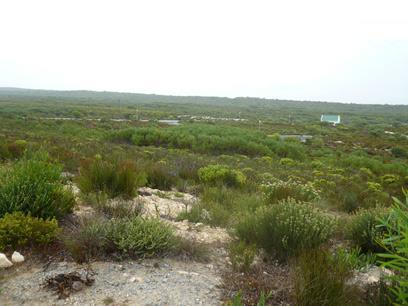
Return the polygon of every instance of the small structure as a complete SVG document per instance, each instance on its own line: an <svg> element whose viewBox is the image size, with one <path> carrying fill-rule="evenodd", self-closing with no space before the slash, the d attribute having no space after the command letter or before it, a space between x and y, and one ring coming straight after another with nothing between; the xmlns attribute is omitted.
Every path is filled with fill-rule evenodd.
<svg viewBox="0 0 408 306"><path fill-rule="evenodd" d="M322 114L321 117L320 121L323 122L327 122L331 123L335 126L336 124L340 124L341 121L340 116L341 115L330 115Z"/></svg>

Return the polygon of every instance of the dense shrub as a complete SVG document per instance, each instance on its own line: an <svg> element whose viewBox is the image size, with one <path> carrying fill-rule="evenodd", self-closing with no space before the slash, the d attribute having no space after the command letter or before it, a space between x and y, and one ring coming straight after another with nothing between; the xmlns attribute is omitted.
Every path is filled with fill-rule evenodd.
<svg viewBox="0 0 408 306"><path fill-rule="evenodd" d="M292 180L283 181L275 179L261 186L265 199L267 203L273 203L290 198L300 201L305 202L313 201L319 199L319 193L310 183L306 184L302 184Z"/></svg>
<svg viewBox="0 0 408 306"><path fill-rule="evenodd" d="M290 256L299 254L302 251L316 247L328 240L333 231L334 223L333 219L310 205L305 203L299 203L290 199L277 204L265 207L260 207L254 214L246 216L237 224L235 228L237 236L242 240L248 243L254 243L261 247L271 254L275 254L279 259L284 259Z"/></svg>
<svg viewBox="0 0 408 306"><path fill-rule="evenodd" d="M366 209L362 209L358 211L354 214L348 227L348 231L347 236L352 241L355 246L360 248L363 253L371 252L374 253L378 252L383 251L383 248L379 245L378 241L383 238L385 232L385 228L381 226L380 218L384 218L388 215L388 210L384 208L378 208Z"/></svg>
<svg viewBox="0 0 408 306"><path fill-rule="evenodd" d="M394 199L394 204L388 218L382 218L381 224L385 229L385 233L383 239L380 244L388 252L386 253L378 255L383 258L382 265L388 268L395 270L396 274L391 278L396 284L396 288L391 289L395 299L396 305L404 305L408 304L408 193L405 191L405 203L397 199Z"/></svg>
<svg viewBox="0 0 408 306"><path fill-rule="evenodd" d="M38 245L47 244L53 241L56 237L59 231L58 225L56 219L46 220L25 215L21 212L15 212L10 214L6 214L3 218L0 218L0 251L4 251L6 249L15 249L19 247Z"/></svg>
<svg viewBox="0 0 408 306"><path fill-rule="evenodd" d="M216 185L224 185L230 187L239 187L244 185L246 181L246 177L241 171L232 169L227 166L221 165L209 165L198 170L198 174L199 178L203 183L215 186Z"/></svg>
<svg viewBox="0 0 408 306"><path fill-rule="evenodd" d="M150 257L159 255L172 249L176 245L176 240L172 230L168 225L157 219L143 219L139 217L112 219L109 220L103 217L83 218L79 224L72 227L64 233L62 240L73 258L78 262L86 262L94 258L102 258L115 255L117 257Z"/></svg>
<svg viewBox="0 0 408 306"><path fill-rule="evenodd" d="M356 169L364 168L369 169L373 174L380 175L389 173L393 173L399 175L404 176L408 175L408 167L406 164L397 162L391 163L385 163L381 160L364 155L360 155L356 153L357 154L351 154L346 157L339 159L339 164L345 168Z"/></svg>
<svg viewBox="0 0 408 306"><path fill-rule="evenodd" d="M83 164L80 170L80 174L77 180L79 188L83 193L100 192L106 193L111 198L119 196L130 198L134 196L136 192L136 188L144 185L146 181L145 174L142 172L137 171L136 164L129 160L109 162L103 159L99 156L96 156L95 159L85 162Z"/></svg>
<svg viewBox="0 0 408 306"><path fill-rule="evenodd" d="M404 148L398 147L393 147L391 150L391 152L395 157L400 158L407 158L408 156L408 152Z"/></svg>
<svg viewBox="0 0 408 306"><path fill-rule="evenodd" d="M297 259L294 274L294 284L295 304L302 306L322 305L327 306L343 306L355 302L357 295L351 288L347 287L346 282L351 275L351 271L348 265L340 259L330 255L330 253L324 250L317 249L308 251L304 253Z"/></svg>
<svg viewBox="0 0 408 306"><path fill-rule="evenodd" d="M152 163L145 166L145 170L147 174L147 185L152 188L164 190L168 190L177 185L178 179L174 172L172 172L169 166L164 162L158 162L156 163Z"/></svg>
<svg viewBox="0 0 408 306"><path fill-rule="evenodd" d="M201 199L199 203L193 206L189 212L182 212L177 218L181 220L187 219L191 222L201 222L209 224L213 226L220 226L225 227L230 226L235 223L245 214L252 213L263 204L261 197L256 193L249 193L242 190L223 187L205 187L201 195Z"/></svg>
<svg viewBox="0 0 408 306"><path fill-rule="evenodd" d="M125 222L121 223L116 221L113 225L113 240L118 249L123 253L127 255L141 257L149 257L160 254L171 249L175 242L173 232L170 227L156 218L148 219L144 219L137 217Z"/></svg>
<svg viewBox="0 0 408 306"><path fill-rule="evenodd" d="M48 162L48 154L39 152L30 157L28 155L19 161L10 168L6 168L1 174L0 181L0 216L17 211L21 211L32 216L46 219L54 217L59 218L72 211L75 201L72 193L69 189L65 188L61 181L61 167Z"/></svg>
<svg viewBox="0 0 408 306"><path fill-rule="evenodd" d="M298 160L305 159L305 152L304 148L301 144L288 142L273 138L267 137L262 133L241 128L224 125L222 127L203 124L191 124L174 127L164 128L151 127L134 129L128 129L121 131L115 131L110 135L110 139L114 141L120 141L131 142L136 145L141 146L151 146L182 149L188 149L198 153L223 154L241 154L249 156L267 156L276 154L282 157L287 157Z"/></svg>

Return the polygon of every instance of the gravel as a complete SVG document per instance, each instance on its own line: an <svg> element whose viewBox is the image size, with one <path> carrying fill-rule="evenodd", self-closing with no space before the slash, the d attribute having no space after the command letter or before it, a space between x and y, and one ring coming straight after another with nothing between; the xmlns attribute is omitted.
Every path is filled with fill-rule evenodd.
<svg viewBox="0 0 408 306"><path fill-rule="evenodd" d="M0 305L140 305L220 305L221 291L220 287L221 279L216 265L170 259L156 259L154 260L115 262L95 262L89 265L79 265L72 262L65 262L53 263L43 272L43 264L35 264L25 263L9 271L3 271L4 278L0 285ZM47 277L54 276L60 273L68 273L74 271L82 273L89 266L95 273L95 283L91 286L86 286L81 290L72 294L64 300L60 298L53 292L46 289L42 285Z"/></svg>

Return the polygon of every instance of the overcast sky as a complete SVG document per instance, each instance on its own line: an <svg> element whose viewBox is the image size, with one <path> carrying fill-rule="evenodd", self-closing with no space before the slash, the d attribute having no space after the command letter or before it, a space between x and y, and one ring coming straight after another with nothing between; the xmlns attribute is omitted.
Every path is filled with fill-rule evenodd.
<svg viewBox="0 0 408 306"><path fill-rule="evenodd" d="M408 104L408 1L344 0L274 0L261 1L255 0L162 0L105 1L75 0L0 0L0 86L51 89L86 89L181 95L242 96L365 103Z"/></svg>

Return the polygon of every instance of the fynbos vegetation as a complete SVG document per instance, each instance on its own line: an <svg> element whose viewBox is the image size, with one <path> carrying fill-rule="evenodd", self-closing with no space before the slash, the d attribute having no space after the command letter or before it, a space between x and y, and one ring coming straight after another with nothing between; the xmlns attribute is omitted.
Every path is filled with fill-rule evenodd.
<svg viewBox="0 0 408 306"><path fill-rule="evenodd" d="M28 254L45 252L45 257L81 263L133 261L164 257L202 269L197 275L176 268L172 270L191 279L202 273L217 273L213 266L223 265L223 297L227 305L270 305L280 304L301 305L392 304L406 304L407 262L407 210L404 191L408 186L408 107L394 107L251 99L191 98L105 93L66 93L32 92L35 98L10 91L0 93L1 114L0 127L0 250L7 259L17 249ZM319 120L321 112L342 114L343 122L335 127ZM380 278L374 285L362 287L369 271L379 272ZM215 120L216 116L226 118L232 114L240 114L240 120ZM178 126L167 125L158 119L177 120ZM111 102L119 96L121 100L120 108ZM202 262L209 263L205 269Z"/></svg>

